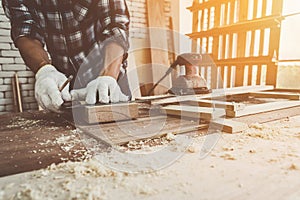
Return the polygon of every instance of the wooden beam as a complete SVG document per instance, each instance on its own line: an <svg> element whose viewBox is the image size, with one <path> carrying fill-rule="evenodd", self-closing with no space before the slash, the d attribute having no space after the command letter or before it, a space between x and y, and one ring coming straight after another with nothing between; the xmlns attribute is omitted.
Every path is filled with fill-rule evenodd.
<svg viewBox="0 0 300 200"><path fill-rule="evenodd" d="M164 12L164 0L157 0L155 1L151 0L147 0L148 21L150 38L151 56L152 69L153 79L153 83L155 83L165 74L169 67L168 52L168 48L166 28L167 28L166 24L166 20ZM166 93L171 86L171 77L168 75L154 91L154 94L162 94Z"/></svg>
<svg viewBox="0 0 300 200"><path fill-rule="evenodd" d="M170 105L162 108L162 110L166 112L169 115L171 115L179 117L184 117L200 119L209 120L218 118L225 115L225 109L214 108L200 107L188 106L174 105Z"/></svg>
<svg viewBox="0 0 300 200"><path fill-rule="evenodd" d="M97 140L103 140L110 144L118 145L125 144L131 141L137 141L145 139L158 138L165 135L169 133L175 134L179 134L196 131L202 129L208 128L208 124L199 124L199 122L189 120L179 119L175 117L159 116L152 117L140 118L136 120L122 121L117 123L117 127L115 123L105 123L100 125L91 125L79 126L80 129ZM101 130L98 128L101 127Z"/></svg>
<svg viewBox="0 0 300 200"><path fill-rule="evenodd" d="M85 116L83 117L86 122L90 124L97 123L111 122L125 120L134 119L138 117L139 116L138 111L138 104L136 103L120 103L116 104L109 104L101 105L89 106L85 106L83 114Z"/></svg>
<svg viewBox="0 0 300 200"><path fill-rule="evenodd" d="M242 103L228 102L219 101L213 100L206 100L202 99L204 100L194 100L183 102L181 103L184 104L185 104L193 106L207 107L211 107L222 108L227 110L231 110L235 111L244 109L246 105Z"/></svg>
<svg viewBox="0 0 300 200"><path fill-rule="evenodd" d="M230 133L238 133L243 131L247 129L248 127L249 126L245 123L234 121L229 119L225 119L221 118L223 119L217 119L210 122L210 128L216 128L223 131L223 132Z"/></svg>
<svg viewBox="0 0 300 200"><path fill-rule="evenodd" d="M274 88L274 86L245 86L241 87L238 87L222 89L216 89L212 90L212 93L208 94L194 95L178 96L165 99L158 100L154 100L150 103L153 105L160 105L173 103L178 102L188 101L192 100L205 99L221 97L228 95L244 94L252 92L268 90L273 90Z"/></svg>
<svg viewBox="0 0 300 200"><path fill-rule="evenodd" d="M250 95L248 96L252 96L258 98L278 98L283 99L296 100L300 100L300 93L296 94L289 93L283 92L252 92L248 94Z"/></svg>
<svg viewBox="0 0 300 200"><path fill-rule="evenodd" d="M247 106L242 110L237 111L233 111L227 110L226 112L226 116L229 117L238 117L250 115L255 114L272 111L282 109L293 107L300 106L300 101L288 101L282 102L275 102L259 104L255 105Z"/></svg>

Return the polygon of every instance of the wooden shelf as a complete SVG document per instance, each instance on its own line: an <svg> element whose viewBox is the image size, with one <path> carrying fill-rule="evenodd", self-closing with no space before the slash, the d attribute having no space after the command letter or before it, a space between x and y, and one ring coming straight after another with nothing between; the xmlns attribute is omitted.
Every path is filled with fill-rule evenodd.
<svg viewBox="0 0 300 200"><path fill-rule="evenodd" d="M252 30L262 29L276 27L281 24L276 20L281 20L281 16L267 16L269 17L260 18L252 20L248 20L232 24L231 25L221 26L206 30L202 30L201 32L196 32L188 34L186 35L193 39L198 38L215 36L233 33L244 32Z"/></svg>

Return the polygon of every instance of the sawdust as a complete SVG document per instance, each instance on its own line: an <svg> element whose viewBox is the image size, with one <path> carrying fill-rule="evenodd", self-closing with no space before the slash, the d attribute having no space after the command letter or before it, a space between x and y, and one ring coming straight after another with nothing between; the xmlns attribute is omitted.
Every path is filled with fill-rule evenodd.
<svg viewBox="0 0 300 200"><path fill-rule="evenodd" d="M26 178L18 179L12 184L2 184L0 191L0 199L102 199L199 199L199 195L203 199L234 199L238 197L244 199L298 199L299 195L298 189L300 184L298 176L299 172L299 140L294 138L299 132L299 124L294 121L264 125L256 124L242 134L230 135L225 133L213 151L204 159L199 159L199 154L193 153L194 149L201 149L201 145L205 138L197 138L191 148L185 149L187 153L165 169L154 173L144 173L134 174L113 170L93 159L88 159L82 162L68 162L57 165L53 164L46 169L33 172ZM141 141L122 146L123 150L134 151L145 148L152 150L165 144L169 144L175 141L169 141L165 138ZM48 142L58 142L63 145L67 138ZM282 140L283 137L289 137L288 142ZM292 186L286 187L287 181ZM254 135L259 133L263 136Z"/></svg>
<svg viewBox="0 0 300 200"><path fill-rule="evenodd" d="M249 129L248 129L244 132L246 135L251 137L264 139L269 140L271 140L279 136L280 134L280 129L277 127L272 126L264 124L260 124L256 123L251 125L250 124Z"/></svg>
<svg viewBox="0 0 300 200"><path fill-rule="evenodd" d="M295 164L291 164L289 168L287 169L292 170L299 170L299 167Z"/></svg>
<svg viewBox="0 0 300 200"><path fill-rule="evenodd" d="M220 157L226 160L236 160L236 159L233 155L229 154L223 154L225 155L221 155Z"/></svg>
<svg viewBox="0 0 300 200"><path fill-rule="evenodd" d="M39 127L39 126L43 121L44 120L39 120L37 119L31 120L23 118L24 117L17 116L10 120L10 124L5 126L8 128L19 128L23 129L27 130L25 129L30 129L34 128Z"/></svg>

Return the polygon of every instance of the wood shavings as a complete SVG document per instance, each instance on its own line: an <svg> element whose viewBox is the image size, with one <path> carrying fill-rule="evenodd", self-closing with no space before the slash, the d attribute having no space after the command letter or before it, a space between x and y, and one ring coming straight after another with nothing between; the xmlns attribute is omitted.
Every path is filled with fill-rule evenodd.
<svg viewBox="0 0 300 200"><path fill-rule="evenodd" d="M280 134L280 129L277 127L260 124L256 123L249 126L249 130L248 128L244 133L248 136L256 138L266 139L269 140L274 139L274 137L278 137Z"/></svg>
<svg viewBox="0 0 300 200"><path fill-rule="evenodd" d="M299 170L298 166L295 164L291 164L289 168L287 169L292 170Z"/></svg>
<svg viewBox="0 0 300 200"><path fill-rule="evenodd" d="M233 155L229 154L223 154L225 155L221 155L220 157L225 159L226 160L236 160L236 159Z"/></svg>

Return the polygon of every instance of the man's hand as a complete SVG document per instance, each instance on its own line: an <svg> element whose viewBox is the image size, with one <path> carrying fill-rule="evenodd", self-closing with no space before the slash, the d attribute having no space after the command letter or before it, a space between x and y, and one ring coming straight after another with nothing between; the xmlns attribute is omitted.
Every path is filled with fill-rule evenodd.
<svg viewBox="0 0 300 200"><path fill-rule="evenodd" d="M113 77L109 76L99 76L99 77L89 83L86 88L82 89L75 90L71 90L72 100L78 100L85 99L86 103L89 104L95 104L96 102L97 93L98 91L98 96L100 104L101 103L108 103L110 102L115 103L120 102L124 102L129 100L128 96L127 96L122 93L120 88L117 82Z"/></svg>
<svg viewBox="0 0 300 200"><path fill-rule="evenodd" d="M59 108L63 103L65 99L65 101L69 101L71 100L71 96L69 92L69 83L60 93L59 89L67 79L65 75L58 71L57 71L55 67L49 64L48 64L40 68L36 74L35 93L35 97L38 103L43 109L50 110L55 112L59 112Z"/></svg>

